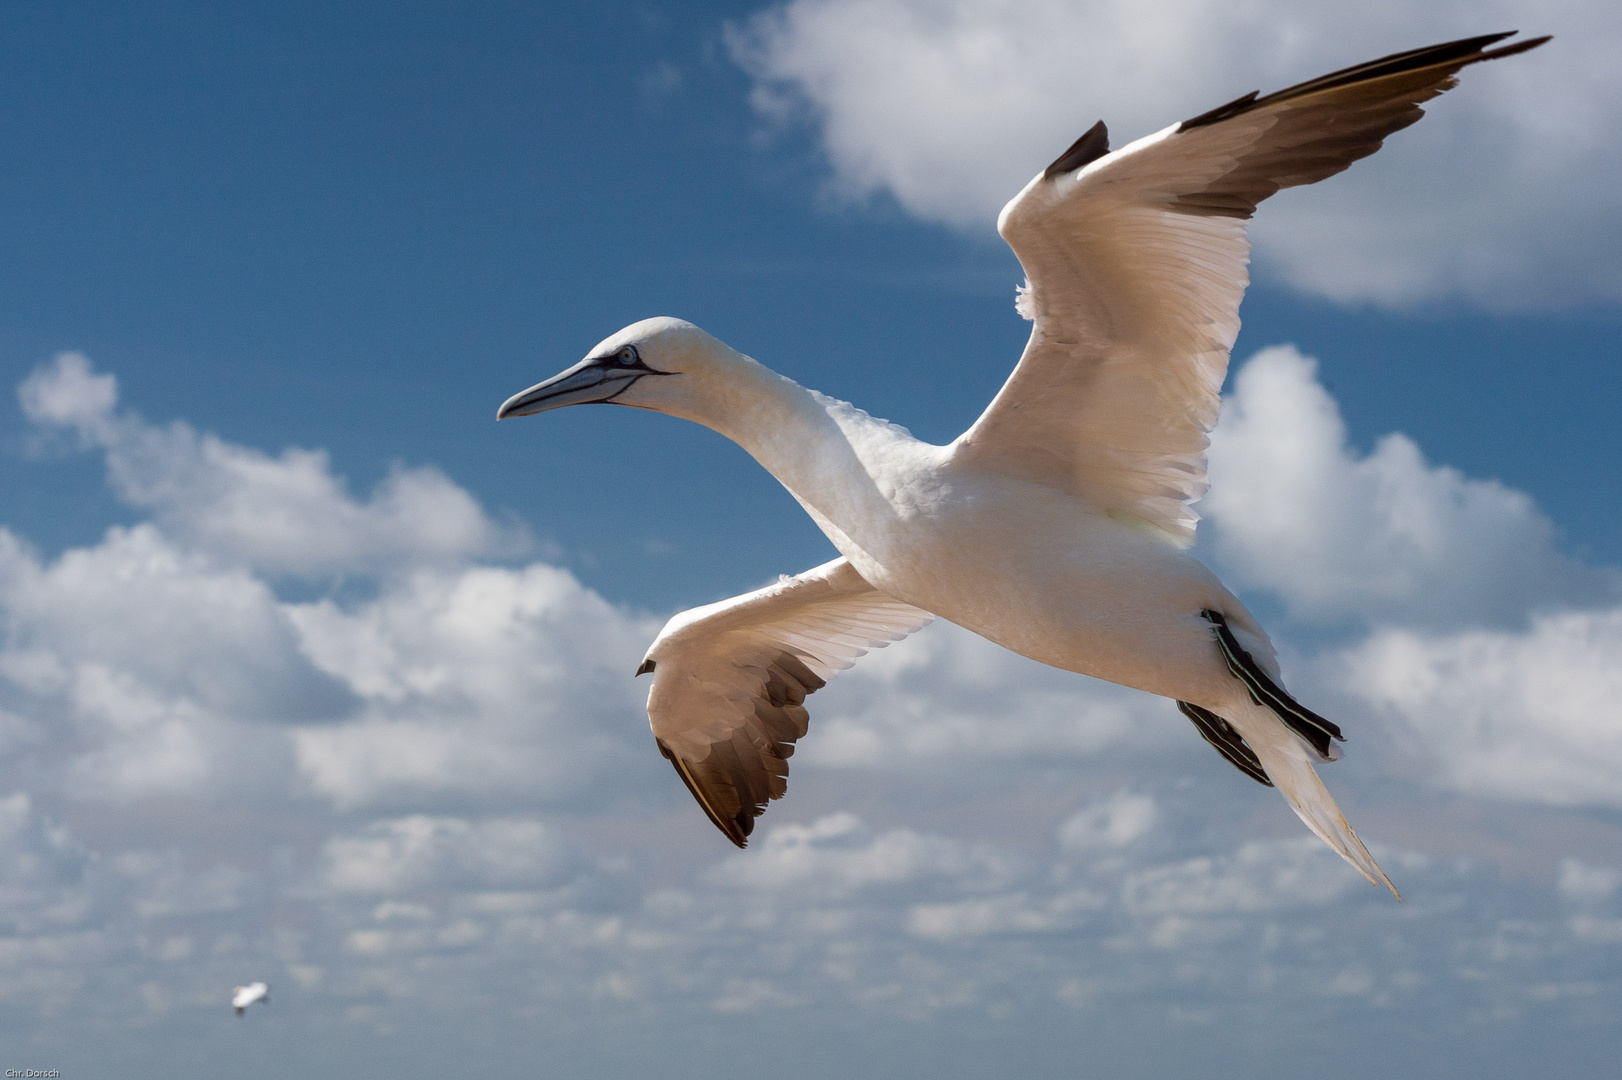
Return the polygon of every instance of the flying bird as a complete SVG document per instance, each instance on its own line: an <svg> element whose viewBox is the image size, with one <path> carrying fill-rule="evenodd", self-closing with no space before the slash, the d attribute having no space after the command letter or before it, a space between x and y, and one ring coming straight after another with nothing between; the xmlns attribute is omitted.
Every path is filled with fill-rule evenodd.
<svg viewBox="0 0 1622 1080"><path fill-rule="evenodd" d="M268 993L269 987L265 982L257 981L244 986L234 987L231 1003L237 1016L244 1015L246 1008L254 1003L259 1002L269 1003Z"/></svg>
<svg viewBox="0 0 1622 1080"><path fill-rule="evenodd" d="M1548 37L1493 47L1513 34L1491 34L1396 54L1265 95L1251 93L1113 151L1100 121L1003 207L997 226L1027 272L1015 306L1034 326L1018 365L983 415L949 446L930 445L852 405L802 387L680 319L649 318L608 337L576 365L506 400L497 419L598 402L652 410L700 422L741 445L786 487L841 553L841 558L753 592L677 614L663 627L637 672L653 674L647 710L658 746L713 823L740 848L769 801L785 794L789 755L808 728L807 697L869 650L908 636L938 615L1036 661L1168 697L1222 756L1257 783L1276 787L1308 827L1371 882L1398 892L1350 827L1313 767L1338 758L1342 729L1290 696L1269 637L1246 608L1190 551L1198 518L1190 507L1206 490L1206 454L1248 279L1247 223L1260 202L1280 189L1324 180L1379 149L1385 137L1419 120L1422 103L1453 87L1462 67L1534 49Z"/></svg>

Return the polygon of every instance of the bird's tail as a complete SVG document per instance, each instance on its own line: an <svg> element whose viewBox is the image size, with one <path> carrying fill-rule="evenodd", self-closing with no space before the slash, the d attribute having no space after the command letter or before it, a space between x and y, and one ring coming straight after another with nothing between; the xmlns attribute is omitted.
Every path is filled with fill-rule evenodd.
<svg viewBox="0 0 1622 1080"><path fill-rule="evenodd" d="M1312 831L1373 884L1385 886L1401 902L1401 895L1354 832L1307 757L1307 750L1296 736L1263 707L1247 702L1237 725L1258 757L1267 775L1295 812Z"/></svg>

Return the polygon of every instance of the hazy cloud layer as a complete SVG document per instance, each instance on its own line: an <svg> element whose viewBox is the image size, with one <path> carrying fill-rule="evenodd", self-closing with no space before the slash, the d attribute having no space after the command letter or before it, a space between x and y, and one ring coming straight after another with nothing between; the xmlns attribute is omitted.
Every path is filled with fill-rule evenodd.
<svg viewBox="0 0 1622 1080"><path fill-rule="evenodd" d="M1264 207L1254 228L1258 275L1341 301L1403 306L1450 295L1521 309L1622 297L1622 198L1608 178L1622 168L1622 152L1612 134L1622 117L1622 83L1613 59L1622 45L1622 28L1608 4L1590 0L1551 5L1508 0L1487 3L1301 5L1275 0L1239 6L1206 0L791 0L730 29L732 55L754 77L754 105L772 123L809 123L817 131L839 196L859 199L882 192L919 217L988 233L1000 206L1100 116L1118 146L1255 89L1267 91L1402 49L1511 28L1557 38L1537 53L1465 72L1462 87L1435 104L1417 129L1397 135L1379 156L1309 192L1286 193Z"/></svg>
<svg viewBox="0 0 1622 1080"><path fill-rule="evenodd" d="M21 390L35 432L105 456L112 489L149 519L50 558L0 531L0 1013L31 1049L70 1063L100 1036L153 1056L149 1075L215 1075L255 1038L329 1062L348 1052L372 1075L430 1075L466 1039L627 1054L624 1074L743 1075L760 1032L783 1031L824 1074L874 1060L900 1076L927 1042L932 1075L983 1075L974 1047L1019 1047L1059 1070L1084 1032L1095 1056L1191 1041L1218 1075L1257 1075L1252 1045L1270 1038L1279 1076L1318 1054L1316 1027L1278 1033L1267 1019L1307 1002L1372 1043L1406 1023L1437 1032L1410 1075L1481 1065L1482 1047L1505 1033L1540 1048L1555 1016L1563 1054L1601 1052L1622 992L1622 835L1593 812L1622 807L1622 744L1613 733L1622 609L1594 589L1612 579L1560 555L1549 524L1526 496L1431 464L1399 435L1358 456L1307 358L1276 348L1245 365L1213 456L1221 498L1209 504L1208 543L1236 583L1275 594L1303 626L1334 619L1339 634L1286 667L1304 698L1336 702L1365 740L1325 774L1356 820L1400 790L1419 840L1379 845L1391 817L1361 826L1410 901L1399 908L1302 832L1278 798L1223 765L1165 701L1038 667L944 624L868 657L813 700L813 731L795 758L791 790L744 853L715 836L652 746L632 670L660 620L612 607L558 567L481 562L507 540L473 499L439 474L401 470L463 523L450 533L417 531L385 490L357 499L316 452L265 453L121 412L114 381L73 356L40 370ZM1505 814L1528 802L1574 816L1571 847L1475 841L1471 825L1440 812L1459 801ZM229 987L257 977L272 983L272 1005L236 1022L224 1004ZM348 584L317 600L283 600L278 583L341 573ZM282 523L272 543L245 525L266 513ZM382 1048L417 1047L384 1067ZM196 1047L178 1066L162 1049Z"/></svg>

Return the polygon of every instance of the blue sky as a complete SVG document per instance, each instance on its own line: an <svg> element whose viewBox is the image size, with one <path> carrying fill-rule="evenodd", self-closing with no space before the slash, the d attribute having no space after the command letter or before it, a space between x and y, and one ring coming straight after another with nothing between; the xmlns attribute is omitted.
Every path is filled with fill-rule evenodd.
<svg viewBox="0 0 1622 1080"><path fill-rule="evenodd" d="M11 5L0 13L0 384L18 389L0 412L0 1043L11 1066L110 1076L282 1075L319 1066L390 1078L470 1068L491 1075L827 1075L1261 1075L1590 1075L1619 1050L1611 1021L1622 1004L1622 568L1612 415L1622 387L1615 19L1602 5L1451 4L1421 13L1273 2L1240 12L1198 0L1130 4L800 0L786 5ZM1019 355L1018 266L989 228L1000 202L1101 115L1119 143L1233 97L1432 40L1513 27L1558 35L1540 52L1477 71L1369 163L1264 206L1199 549L1273 627L1293 686L1354 736L1327 780L1410 901L1398 909L1317 848L1277 799L1227 770L1164 702L1037 668L943 625L869 659L818 696L790 790L743 855L717 836L652 749L631 669L665 616L823 561L832 550L774 479L713 432L633 410L584 409L495 425L494 408L629 321L660 313L688 318L793 378L946 442L973 420ZM237 1022L223 1005L231 985L269 980L274 1004Z"/></svg>

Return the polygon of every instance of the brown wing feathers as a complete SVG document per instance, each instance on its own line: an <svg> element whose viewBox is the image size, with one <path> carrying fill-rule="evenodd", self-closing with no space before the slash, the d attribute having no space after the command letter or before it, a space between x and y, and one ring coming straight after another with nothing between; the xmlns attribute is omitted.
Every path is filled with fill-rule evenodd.
<svg viewBox="0 0 1622 1080"><path fill-rule="evenodd" d="M809 715L803 704L807 696L826 684L799 657L785 651L755 671L761 680L752 715L728 738L710 744L708 755L701 760L686 760L671 751L663 740L655 740L713 823L738 847L745 847L756 817L763 813L769 801L783 797L789 770L786 759L794 753L794 743L807 733Z"/></svg>
<svg viewBox="0 0 1622 1080"><path fill-rule="evenodd" d="M1432 67L1449 66L1453 72L1471 63L1513 55L1539 46L1551 39L1547 35L1484 52L1486 46L1515 35L1513 31L1474 37L1398 53L1336 71L1262 97L1255 91L1201 115L1182 122L1179 126L1180 131L1219 122L1249 111L1338 88Z"/></svg>
<svg viewBox="0 0 1622 1080"><path fill-rule="evenodd" d="M1234 168L1197 192L1179 193L1171 202L1184 213L1249 218L1258 204L1281 188L1318 182L1378 150L1386 136L1417 121L1423 113L1419 104L1454 86L1454 76L1463 66L1527 51L1549 40L1547 35L1486 52L1484 47L1512 35L1504 33L1476 37L1400 53L1338 71L1265 96L1254 92L1178 125L1179 135L1266 110L1277 119L1249 151L1241 153Z"/></svg>
<svg viewBox="0 0 1622 1080"><path fill-rule="evenodd" d="M1423 112L1419 105L1453 86L1455 73L1470 64L1525 52L1550 40L1547 35L1491 50L1486 47L1511 36L1513 32L1479 36L1403 52L1347 68L1262 96L1257 90L1179 124L1179 135L1266 110L1277 118L1248 151L1241 152L1234 168L1198 191L1177 193L1170 202L1184 213L1249 218L1259 203L1282 188L1324 180L1379 149L1385 137L1417 121ZM1052 164L1043 175L1049 178L1079 169L1108 153L1108 135L1101 120Z"/></svg>
<svg viewBox="0 0 1622 1080"><path fill-rule="evenodd" d="M752 817L741 813L741 807L731 784L710 779L708 783L694 774L694 767L672 751L663 740L656 737L656 743L662 755L671 762L678 775L713 824L739 847L746 847L746 838L752 827ZM731 796L723 801L722 796ZM712 802L711 794L717 798Z"/></svg>

